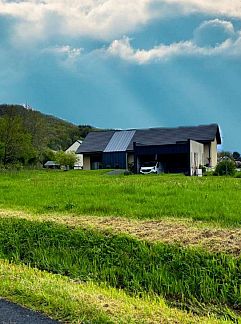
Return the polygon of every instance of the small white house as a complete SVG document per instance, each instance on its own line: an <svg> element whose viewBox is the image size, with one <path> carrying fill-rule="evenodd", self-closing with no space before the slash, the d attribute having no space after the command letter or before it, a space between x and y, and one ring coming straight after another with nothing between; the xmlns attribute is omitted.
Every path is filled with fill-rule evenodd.
<svg viewBox="0 0 241 324"><path fill-rule="evenodd" d="M74 169L83 169L83 154L77 154L76 152L79 148L81 146L82 142L81 140L78 140L72 144L65 152L68 153L75 153L77 157L77 160L74 166Z"/></svg>

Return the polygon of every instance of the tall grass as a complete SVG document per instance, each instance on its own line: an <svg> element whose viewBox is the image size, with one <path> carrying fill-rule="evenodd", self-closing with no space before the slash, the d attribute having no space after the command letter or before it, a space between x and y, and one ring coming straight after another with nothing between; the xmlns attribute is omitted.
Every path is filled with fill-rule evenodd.
<svg viewBox="0 0 241 324"><path fill-rule="evenodd" d="M200 178L175 175L143 176L139 175L131 176L108 176L105 171L83 171L59 172L37 171L23 171L21 172L10 172L0 173L0 208L6 208L26 210L39 213L51 213L51 212L80 214L85 215L112 215L136 218L148 218L159 219L165 217L178 217L191 218L195 220L213 221L225 225L241 226L241 182L239 178L219 177L206 177Z"/></svg>
<svg viewBox="0 0 241 324"><path fill-rule="evenodd" d="M69 276L75 280L92 281L99 283L106 283L113 287L123 289L130 294L139 295L148 293L162 296L169 300L176 301L188 305L196 305L200 303L229 306L234 309L241 309L241 259L219 253L213 254L197 249L186 249L172 245L146 243L123 235L114 235L110 233L102 233L92 230L72 229L65 226L51 223L41 223L24 220L3 218L0 223L0 257L10 260L16 263L21 262L50 272Z"/></svg>
<svg viewBox="0 0 241 324"><path fill-rule="evenodd" d="M222 320L209 316L195 316L189 313L173 308L167 306L163 299L157 298L152 301L148 298L141 298L128 296L124 291L97 285L92 282L84 283L77 283L67 277L53 274L23 265L16 265L5 260L0 260L0 276L1 280L0 289L0 295L3 297L32 309L40 311L63 323L102 324L152 324L156 323L207 324L224 324L233 323L230 321Z"/></svg>

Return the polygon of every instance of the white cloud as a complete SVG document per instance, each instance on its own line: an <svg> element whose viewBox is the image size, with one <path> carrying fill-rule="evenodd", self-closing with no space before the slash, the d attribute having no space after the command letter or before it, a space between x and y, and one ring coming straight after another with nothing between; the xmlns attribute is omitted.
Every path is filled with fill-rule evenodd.
<svg viewBox="0 0 241 324"><path fill-rule="evenodd" d="M217 1L203 0L134 0L128 1L106 0L35 0L13 0L9 1L5 0L0 0L0 15L6 15L16 18L17 22L14 39L19 41L45 37L49 37L49 35L66 35L75 37L84 36L107 40L111 40L133 31L155 19L170 16L186 15L194 13L202 13L216 16L241 18L241 0L221 0Z"/></svg>
<svg viewBox="0 0 241 324"><path fill-rule="evenodd" d="M232 56L241 56L241 32L237 33L237 34L235 39L230 38L221 43L216 46L212 47L201 47L195 44L193 40L182 42L175 43L168 45L161 44L152 48L148 50L140 49L135 49L131 46L130 39L126 37L119 40L114 40L106 51L106 54L109 55L119 57L124 60L139 64L144 64L149 63L155 61L166 60L174 57L187 56L218 56L222 55L231 57Z"/></svg>
<svg viewBox="0 0 241 324"><path fill-rule="evenodd" d="M126 37L112 41L108 48L97 49L85 54L82 48L74 48L68 45L51 47L45 49L41 52L54 55L59 58L62 63L68 67L73 67L73 64L81 57L88 55L94 57L100 55L118 57L123 60L138 64L146 64L155 61L164 61L175 57L194 56L212 56L241 57L241 31L235 32L232 23L224 20L214 19L215 20L204 21L194 32L194 38L186 41L178 42L167 45L165 44L161 44L148 50L142 49L136 49L132 47L130 38ZM219 42L214 38L212 38L214 46L208 42L203 46L198 44L197 37L204 33L210 34L216 27L221 28L221 32L225 34L223 41Z"/></svg>
<svg viewBox="0 0 241 324"><path fill-rule="evenodd" d="M190 55L195 53L199 53L201 50L195 45L190 41L175 43L170 45L166 45L162 44L153 48L149 50L139 49L135 50L132 46L131 48L130 39L126 37L119 40L114 40L107 50L108 55L117 56L124 60L131 61L136 63L143 64L153 61L158 60L165 60L171 57L183 55Z"/></svg>
<svg viewBox="0 0 241 324"><path fill-rule="evenodd" d="M197 29L198 30L202 30L207 28L208 27L212 27L210 28L216 27L223 28L229 35L234 34L234 29L233 24L229 21L222 20L218 19L212 19L214 20L210 20L202 22L200 25Z"/></svg>
<svg viewBox="0 0 241 324"><path fill-rule="evenodd" d="M239 0L212 0L214 1L208 0L153 0L152 3L155 4L155 8L160 10L165 16L168 11L169 15L182 14L203 13L205 14L218 16L231 17L241 18L241 4ZM170 10L171 7L171 12Z"/></svg>
<svg viewBox="0 0 241 324"><path fill-rule="evenodd" d="M238 0L220 0L216 1L208 0L165 0L166 3L179 6L182 10L184 12L187 14L194 13L202 13L221 16L241 18L241 2ZM155 1L159 2L161 1L157 0Z"/></svg>
<svg viewBox="0 0 241 324"><path fill-rule="evenodd" d="M143 24L147 23L151 17L148 7L150 0L133 0L129 2L110 0L84 0L80 1L72 0L65 0L61 1L53 0L47 0L43 2L39 1L13 1L9 2L0 0L0 15L6 15L11 16L17 19L19 24L28 24L28 30L32 31L32 37L36 37L36 30L42 29L42 33L46 35L51 34L56 34L72 36L88 36L100 39L109 39L130 31ZM53 23L53 21L57 24L56 29ZM51 29L48 28L50 24ZM37 31L37 38L39 33ZM17 26L17 32L19 26Z"/></svg>
<svg viewBox="0 0 241 324"><path fill-rule="evenodd" d="M59 65L69 70L75 71L76 66L76 62L77 64L79 58L83 56L82 55L84 51L82 48L74 48L68 45L63 45L65 46L61 46L49 47L44 49L40 51L40 54L45 54L49 55L54 56Z"/></svg>
<svg viewBox="0 0 241 324"><path fill-rule="evenodd" d="M83 51L83 49L81 48L74 48L68 45L63 45L65 46L57 46L48 48L43 50L42 52L45 53L50 53L58 56L62 56L66 57L70 59L74 59L80 56Z"/></svg>
<svg viewBox="0 0 241 324"><path fill-rule="evenodd" d="M217 19L213 19L215 20L204 21L194 32L194 39L195 43L199 46L207 46L214 47L219 44L223 43L226 40L230 38L235 38L236 34L232 23L228 21Z"/></svg>

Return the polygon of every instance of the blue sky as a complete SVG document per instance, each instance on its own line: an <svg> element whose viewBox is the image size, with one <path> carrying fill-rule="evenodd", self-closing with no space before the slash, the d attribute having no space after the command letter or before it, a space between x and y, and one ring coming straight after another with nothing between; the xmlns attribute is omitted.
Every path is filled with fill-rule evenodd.
<svg viewBox="0 0 241 324"><path fill-rule="evenodd" d="M88 124L105 128L169 127L181 125L194 125L214 123L220 124L223 138L223 149L241 152L241 0L221 0L217 1L205 0L138 0L126 1L108 0L44 0L8 1L0 0L0 103L27 103L36 109L65 119L77 124Z"/></svg>

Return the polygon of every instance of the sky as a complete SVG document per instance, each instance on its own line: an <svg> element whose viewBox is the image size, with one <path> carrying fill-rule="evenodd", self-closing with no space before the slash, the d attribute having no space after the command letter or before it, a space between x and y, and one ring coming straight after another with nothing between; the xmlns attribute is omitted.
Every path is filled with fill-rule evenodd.
<svg viewBox="0 0 241 324"><path fill-rule="evenodd" d="M0 103L17 104L27 104L35 109L47 114L51 114L77 124L89 124L97 127L123 129L134 128L169 127L218 123L222 134L222 150L241 151L241 0L133 0L129 1L107 0L0 0Z"/></svg>

